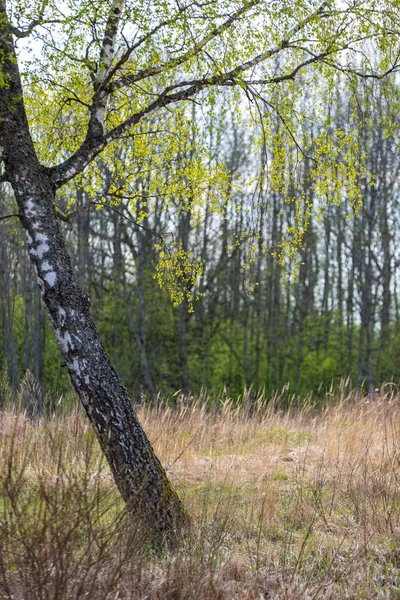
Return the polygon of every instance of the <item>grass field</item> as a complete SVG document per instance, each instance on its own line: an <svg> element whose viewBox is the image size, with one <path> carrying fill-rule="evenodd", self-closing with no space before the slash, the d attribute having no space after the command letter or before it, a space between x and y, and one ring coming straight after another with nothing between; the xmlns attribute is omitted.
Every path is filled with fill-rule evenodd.
<svg viewBox="0 0 400 600"><path fill-rule="evenodd" d="M193 527L175 553L155 556L146 546L144 532L127 516L85 417L78 408L65 415L33 420L12 410L0 412L0 598L29 599L196 599L400 599L400 400L395 394L382 392L372 399L343 394L339 399L333 397L325 409L317 410L311 406L278 411L276 402L266 402L263 397L246 408L236 408L228 399L216 411L199 399L175 407L139 408L139 416L157 452L193 518Z"/></svg>

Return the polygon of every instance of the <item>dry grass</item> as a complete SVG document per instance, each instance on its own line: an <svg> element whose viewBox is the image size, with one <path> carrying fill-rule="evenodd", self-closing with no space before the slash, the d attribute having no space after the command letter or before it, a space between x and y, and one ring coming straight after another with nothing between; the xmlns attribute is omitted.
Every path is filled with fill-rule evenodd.
<svg viewBox="0 0 400 600"><path fill-rule="evenodd" d="M84 416L76 409L70 415L34 420L8 410L0 413L0 598L65 599L69 598L186 599L357 599L400 598L400 398L383 392L372 400L345 396L319 411L312 407L280 411L261 397L248 411L226 400L218 410L211 410L200 400L184 403L178 399L177 407L139 408L139 416L156 449L192 515L194 526L175 555L152 556L136 524L129 522Z"/></svg>

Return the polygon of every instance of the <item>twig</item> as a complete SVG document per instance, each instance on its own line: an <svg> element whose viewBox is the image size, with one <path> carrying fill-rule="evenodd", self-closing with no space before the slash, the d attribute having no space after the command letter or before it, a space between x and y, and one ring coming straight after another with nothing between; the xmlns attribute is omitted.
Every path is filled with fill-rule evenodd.
<svg viewBox="0 0 400 600"><path fill-rule="evenodd" d="M0 216L0 221L10 218L20 218L19 214L12 214L8 215Z"/></svg>

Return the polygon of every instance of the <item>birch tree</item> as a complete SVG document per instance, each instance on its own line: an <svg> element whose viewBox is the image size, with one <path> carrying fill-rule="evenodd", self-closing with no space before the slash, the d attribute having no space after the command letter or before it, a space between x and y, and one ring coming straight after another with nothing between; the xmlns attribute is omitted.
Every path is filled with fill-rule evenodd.
<svg viewBox="0 0 400 600"><path fill-rule="evenodd" d="M131 154L124 157L140 166L138 155L147 153L151 139L164 139L169 134L152 128L152 118L192 101L214 106L220 89L237 91L239 102L249 101L256 113L260 106L267 106L282 120L284 134L297 144L288 124L296 120L296 99L322 78L327 82L337 69L350 75L381 76L398 68L398 2L349 2L298 0L282 3L263 0L155 0L151 2L124 0L64 0L0 0L0 135L2 180L12 186L42 298L69 374L108 461L119 490L131 509L157 541L175 542L178 532L188 519L178 495L172 487L143 430L123 386L104 349L90 313L90 299L81 288L65 246L61 217L57 204L57 194L74 179L83 187L101 187L100 156L117 179L129 166L118 162L118 143L122 139L131 141ZM316 177L330 177L325 161L344 159L348 169L357 168L327 143L319 154L321 164ZM355 62L357 52L365 56L370 46L375 45L383 58L376 65L372 57ZM278 183L286 164L281 152L273 171ZM269 103L271 88L279 89L279 104ZM176 193L174 182L169 181L171 195ZM268 132L268 120L264 121L263 130ZM148 137L141 144L139 133Z"/></svg>

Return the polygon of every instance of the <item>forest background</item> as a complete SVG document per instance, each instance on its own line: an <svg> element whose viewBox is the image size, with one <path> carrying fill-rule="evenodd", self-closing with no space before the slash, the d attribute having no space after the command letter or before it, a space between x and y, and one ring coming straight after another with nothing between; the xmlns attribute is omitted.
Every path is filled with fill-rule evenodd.
<svg viewBox="0 0 400 600"><path fill-rule="evenodd" d="M74 182L58 199L69 249L81 284L91 298L91 309L107 350L130 394L139 399L144 395L210 392L240 395L245 388L270 393L285 386L289 394L323 394L342 379L369 394L386 381L397 383L400 371L399 246L400 197L399 192L398 112L393 93L397 81L389 77L372 83L338 76L336 89L326 89L325 110L308 116L296 129L284 119L285 103L290 102L285 88L275 90L269 105L243 101L243 95L226 94L225 102L210 111L195 104L170 110L167 116L152 119L152 129L169 132L155 143L145 129L134 143L149 147L143 154L141 173L129 172L123 139L118 149L129 179L116 184L108 167L100 161L101 186L95 194ZM0 364L15 393L19 381L29 369L42 391L64 393L70 390L68 376L44 312L18 221L6 218L0 225ZM350 173L330 155L329 143L340 145L342 158L357 153L357 176L350 189L343 180ZM315 182L316 156L319 161L329 160L339 194ZM263 110L275 135L263 137L252 113ZM13 199L4 185L1 192L0 217L13 212ZM163 186L172 179L172 193L165 202ZM320 145L312 149L305 144L311 133ZM215 178L208 176L214 163Z"/></svg>

